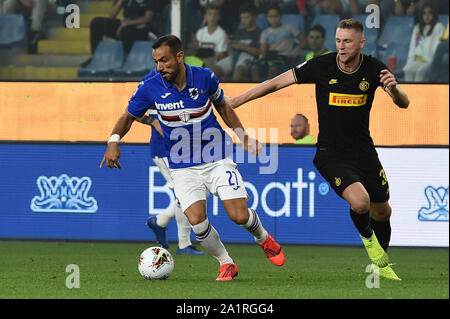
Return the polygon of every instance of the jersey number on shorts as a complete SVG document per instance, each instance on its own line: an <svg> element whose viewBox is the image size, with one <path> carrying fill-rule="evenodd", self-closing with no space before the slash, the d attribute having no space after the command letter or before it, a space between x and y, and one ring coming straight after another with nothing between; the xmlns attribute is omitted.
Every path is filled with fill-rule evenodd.
<svg viewBox="0 0 450 319"><path fill-rule="evenodd" d="M382 182L381 183L383 186L387 184L387 179L384 169L381 169L379 173L379 175L382 179Z"/></svg>
<svg viewBox="0 0 450 319"><path fill-rule="evenodd" d="M233 172L229 171L226 171L227 174L229 174L229 178L228 181L230 186L236 186L232 188L234 189L232 190L236 190L240 188L240 186L238 184L238 179L236 174L233 170ZM233 174L236 182L237 183L233 183L232 178L233 180Z"/></svg>

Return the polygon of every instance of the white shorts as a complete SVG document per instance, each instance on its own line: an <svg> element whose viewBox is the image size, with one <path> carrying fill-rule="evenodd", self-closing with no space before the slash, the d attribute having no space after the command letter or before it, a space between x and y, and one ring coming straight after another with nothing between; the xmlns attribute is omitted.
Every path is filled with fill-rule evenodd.
<svg viewBox="0 0 450 319"><path fill-rule="evenodd" d="M165 157L159 158L161 157L154 157L153 160L155 164L159 169L161 173L164 177L166 179L167 185L170 188L174 188L174 184L173 179L170 172L169 168L168 159Z"/></svg>
<svg viewBox="0 0 450 319"><path fill-rule="evenodd" d="M249 199L242 177L239 172L236 165L231 158L226 158L217 162L202 164L190 167L175 169L170 169L171 175L173 179L175 194L180 202L183 212L194 203L201 200L206 200L209 196L209 191L222 200L227 200L241 198Z"/></svg>

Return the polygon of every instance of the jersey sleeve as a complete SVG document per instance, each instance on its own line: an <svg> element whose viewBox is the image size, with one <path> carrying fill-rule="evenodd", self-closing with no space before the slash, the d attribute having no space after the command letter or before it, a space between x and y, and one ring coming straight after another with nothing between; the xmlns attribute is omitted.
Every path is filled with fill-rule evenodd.
<svg viewBox="0 0 450 319"><path fill-rule="evenodd" d="M377 59L373 58L372 69L374 73L375 78L374 80L379 84L377 85L383 87L383 85L381 81L380 80L380 75L382 70L386 69L390 71L392 74L392 71L381 61Z"/></svg>
<svg viewBox="0 0 450 319"><path fill-rule="evenodd" d="M316 64L314 59L303 62L292 69L293 71L294 77L297 84L304 83L314 83L314 73L316 69L315 66Z"/></svg>
<svg viewBox="0 0 450 319"><path fill-rule="evenodd" d="M137 89L134 94L131 98L128 105L127 110L128 113L137 118L140 118L145 115L146 111L150 108L150 106L154 104L151 99L146 88L145 82L140 82Z"/></svg>
<svg viewBox="0 0 450 319"><path fill-rule="evenodd" d="M214 72L210 71L210 74L208 80L208 89L207 93L209 97L214 104L216 104L220 103L223 99L224 94L219 84L220 84L219 80L214 73Z"/></svg>
<svg viewBox="0 0 450 319"><path fill-rule="evenodd" d="M157 110L155 106L150 106L147 111L147 115L150 117L157 119L158 119L158 114Z"/></svg>

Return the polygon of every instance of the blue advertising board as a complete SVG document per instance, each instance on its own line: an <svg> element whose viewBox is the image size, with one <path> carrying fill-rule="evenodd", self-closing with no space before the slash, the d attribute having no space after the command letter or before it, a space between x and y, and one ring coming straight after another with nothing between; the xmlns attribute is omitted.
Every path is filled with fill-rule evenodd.
<svg viewBox="0 0 450 319"><path fill-rule="evenodd" d="M165 179L150 158L148 145L121 145L122 155L121 159L122 169L99 168L106 146L90 144L23 144L5 143L0 145L0 238L64 239L81 240L115 240L154 241L154 235L145 223L148 216L164 210L174 198L172 191L165 185ZM245 181L249 197L248 206L256 209L265 228L281 243L312 244L360 244L360 239L349 217L349 208L347 203L336 195L312 164L315 147L290 147L274 146L267 148L266 152L276 152L277 168L270 175L261 173L268 164L249 156L244 163L238 163L239 170ZM253 242L253 238L246 230L230 221L220 201L211 194L207 203L207 215L224 242ZM176 221L172 220L168 226L168 240L177 241Z"/></svg>

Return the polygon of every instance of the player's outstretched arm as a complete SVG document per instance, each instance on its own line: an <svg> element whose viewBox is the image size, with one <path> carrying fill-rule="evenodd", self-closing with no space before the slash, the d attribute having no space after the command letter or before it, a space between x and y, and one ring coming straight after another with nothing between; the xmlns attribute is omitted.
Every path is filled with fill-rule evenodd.
<svg viewBox="0 0 450 319"><path fill-rule="evenodd" d="M273 78L265 81L261 83L241 94L231 99L231 104L233 108L237 108L241 105L264 96L268 94L279 90L283 88L291 85L295 83L294 75L292 70L289 70Z"/></svg>
<svg viewBox="0 0 450 319"><path fill-rule="evenodd" d="M380 78L380 82L383 83L383 88L390 96L395 104L401 108L407 108L409 105L409 99L405 92L401 88L398 83L394 75L386 69L381 71Z"/></svg>
<svg viewBox="0 0 450 319"><path fill-rule="evenodd" d="M121 154L120 152L119 143L120 139L124 137L131 127L132 123L134 122L135 118L127 112L124 112L119 118L116 123L111 134L111 138L108 142L106 150L100 166L101 169L106 161L106 163L109 168L121 168L119 160Z"/></svg>
<svg viewBox="0 0 450 319"><path fill-rule="evenodd" d="M229 97L224 96L223 100L219 103L214 105L221 117L224 121L227 126L233 129L234 133L237 135L245 150L249 152L257 155L261 151L262 147L257 140L250 137L245 130L240 120L231 105L231 101Z"/></svg>

